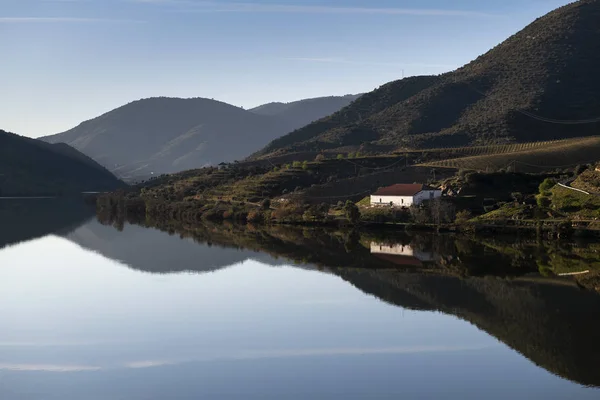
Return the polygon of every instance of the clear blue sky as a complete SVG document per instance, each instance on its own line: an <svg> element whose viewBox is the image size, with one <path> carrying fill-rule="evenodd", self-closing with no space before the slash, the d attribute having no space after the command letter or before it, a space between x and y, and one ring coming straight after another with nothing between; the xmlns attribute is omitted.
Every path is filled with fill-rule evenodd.
<svg viewBox="0 0 600 400"><path fill-rule="evenodd" d="M566 0L513 0L493 1L469 0L212 0L0 0L0 128L33 137L60 132L133 100L152 96L207 97L246 107L272 101L289 101L310 97L365 92L405 75L438 74L465 64L552 9L570 2Z"/></svg>

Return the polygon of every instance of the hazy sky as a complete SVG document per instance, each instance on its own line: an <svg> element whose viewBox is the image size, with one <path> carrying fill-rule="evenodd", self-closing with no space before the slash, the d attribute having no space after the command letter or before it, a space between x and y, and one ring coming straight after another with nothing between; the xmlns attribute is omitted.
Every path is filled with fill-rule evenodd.
<svg viewBox="0 0 600 400"><path fill-rule="evenodd" d="M269 101L289 101L310 97L365 92L406 75L439 74L468 62L555 7L566 4L567 0L259 0L0 0L0 129L34 137L61 132L128 102L151 96L197 97L213 98L244 107L252 107Z"/></svg>

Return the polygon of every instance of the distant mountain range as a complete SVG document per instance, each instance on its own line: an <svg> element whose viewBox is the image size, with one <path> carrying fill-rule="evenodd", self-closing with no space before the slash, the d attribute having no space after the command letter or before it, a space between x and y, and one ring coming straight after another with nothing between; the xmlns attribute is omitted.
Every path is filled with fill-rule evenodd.
<svg viewBox="0 0 600 400"><path fill-rule="evenodd" d="M373 153L387 152L401 148L422 148L479 145L547 140L600 134L600 76L597 72L600 58L600 0L581 0L558 9L537 20L520 32L469 64L453 72L438 76L413 77L385 85L332 115L308 125L274 141L254 156L261 157L297 152L333 151L337 149L362 148Z"/></svg>
<svg viewBox="0 0 600 400"><path fill-rule="evenodd" d="M287 121L297 127L302 127L312 122L334 113L345 107L360 97L360 95L347 95L338 97L334 96L308 99L287 103L276 102L265 104L249 110L254 113L267 116L278 117Z"/></svg>
<svg viewBox="0 0 600 400"><path fill-rule="evenodd" d="M110 172L90 158L65 144L50 144L40 141L20 136L0 130L0 196L47 195L78 193L85 191L103 191L116 189L124 185Z"/></svg>
<svg viewBox="0 0 600 400"><path fill-rule="evenodd" d="M203 98L186 99L170 98L152 98L135 101L82 124L66 132L41 138L48 143L66 143L86 154L122 177L145 177L155 174L174 172L241 159L258 150L274 139L340 109L349 104L359 96L342 96L311 99L290 103L270 103L251 110L246 110L225 103Z"/></svg>

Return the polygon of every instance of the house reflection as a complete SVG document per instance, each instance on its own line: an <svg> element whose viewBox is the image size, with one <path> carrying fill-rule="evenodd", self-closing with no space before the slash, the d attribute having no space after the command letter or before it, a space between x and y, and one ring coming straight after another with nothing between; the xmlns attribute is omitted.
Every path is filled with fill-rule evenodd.
<svg viewBox="0 0 600 400"><path fill-rule="evenodd" d="M373 255L378 258L398 265L409 266L416 266L421 267L426 263L435 261L435 256L432 252L428 252L417 249L410 245L402 244L388 244L373 242L372 241L370 250Z"/></svg>

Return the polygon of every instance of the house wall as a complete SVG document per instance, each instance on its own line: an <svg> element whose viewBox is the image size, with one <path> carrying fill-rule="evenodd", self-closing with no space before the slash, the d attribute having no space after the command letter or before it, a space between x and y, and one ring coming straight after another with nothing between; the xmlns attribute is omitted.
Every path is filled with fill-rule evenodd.
<svg viewBox="0 0 600 400"><path fill-rule="evenodd" d="M414 203L417 205L421 204L425 201L442 197L442 192L439 190L435 190L431 191L427 190L428 191L423 191L414 196L416 197L415 198Z"/></svg>
<svg viewBox="0 0 600 400"><path fill-rule="evenodd" d="M432 199L440 198L442 196L442 192L439 190L434 190L432 191L423 191L419 193L413 197L409 196L377 196L371 195L371 205L380 205L382 206L387 205L389 206L391 202L394 207L409 207L413 205L420 205L424 201Z"/></svg>
<svg viewBox="0 0 600 400"><path fill-rule="evenodd" d="M410 207L413 203L413 197L397 196L375 196L371 195L371 205L376 205L389 206L391 202L395 207Z"/></svg>

